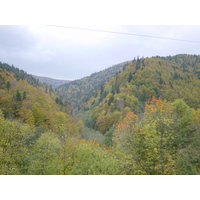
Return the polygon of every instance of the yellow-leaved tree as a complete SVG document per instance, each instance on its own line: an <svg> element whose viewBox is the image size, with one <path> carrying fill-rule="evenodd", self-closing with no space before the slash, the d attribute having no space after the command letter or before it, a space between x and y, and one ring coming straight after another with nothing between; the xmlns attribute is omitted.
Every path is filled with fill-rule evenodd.
<svg viewBox="0 0 200 200"><path fill-rule="evenodd" d="M115 131L114 138L113 138L115 147L122 152L123 152L129 162L129 168L132 170L128 173L137 174L176 174L176 167L175 162L178 155L178 151L185 147L189 144L192 139L193 135L190 124L192 120L191 109L181 100L177 102L172 103L165 100L158 99L152 98L145 106L145 110L143 118L140 120L132 113L128 113L122 122L116 126ZM185 112L182 108L188 108L185 110L186 117L180 113Z"/></svg>

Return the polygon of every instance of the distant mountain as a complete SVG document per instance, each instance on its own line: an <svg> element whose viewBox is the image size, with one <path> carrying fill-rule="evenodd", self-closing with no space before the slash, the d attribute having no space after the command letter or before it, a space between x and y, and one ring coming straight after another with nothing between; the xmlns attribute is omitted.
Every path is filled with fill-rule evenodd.
<svg viewBox="0 0 200 200"><path fill-rule="evenodd" d="M130 62L128 61L113 66L99 72L94 73L87 77L78 80L72 81L59 87L58 88L59 95L63 98L65 98L72 108L73 110L76 109L76 111L75 112L81 109L81 107L93 96L97 96L98 92L102 88L106 81L109 81L110 78L114 76L126 67Z"/></svg>
<svg viewBox="0 0 200 200"><path fill-rule="evenodd" d="M56 88L62 85L71 82L68 80L62 80L56 79L45 77L44 77L33 75L33 77L34 77L40 81L47 84L53 86L51 87Z"/></svg>

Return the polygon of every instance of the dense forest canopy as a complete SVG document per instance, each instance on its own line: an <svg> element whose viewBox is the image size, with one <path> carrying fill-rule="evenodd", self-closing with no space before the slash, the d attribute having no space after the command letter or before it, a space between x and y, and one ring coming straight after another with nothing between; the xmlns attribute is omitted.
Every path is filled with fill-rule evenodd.
<svg viewBox="0 0 200 200"><path fill-rule="evenodd" d="M112 67L85 78L68 83L54 90L51 86L42 83L25 72L7 64L0 63L0 166L0 174L105 174L141 174L146 175L191 174L195 175L200 173L200 95L199 91L200 85L200 56L183 54L175 56L144 58L138 58Z"/></svg>
<svg viewBox="0 0 200 200"><path fill-rule="evenodd" d="M122 70L127 64L128 66L128 62L124 62L117 65L115 65L109 68L99 72L91 74L91 76L86 77L79 80L76 80L63 85L59 87L58 88L59 95L67 100L73 110L77 113L77 111L81 109L85 102L86 103L92 96L96 96L98 92L105 83L107 81L118 72Z"/></svg>
<svg viewBox="0 0 200 200"><path fill-rule="evenodd" d="M191 107L195 109L200 108L200 95L199 91L200 83L200 56L182 55L177 55L177 56L145 58L138 58L132 61L122 72L118 73L103 85L96 96L91 98L87 103L85 103L83 108L79 115L88 127L94 128L104 134L112 125L121 121L125 116L127 112L131 111L138 115L140 118L143 116L145 103L149 101L154 97L161 100L173 101L177 99L182 99ZM85 120L84 116L88 116Z"/></svg>

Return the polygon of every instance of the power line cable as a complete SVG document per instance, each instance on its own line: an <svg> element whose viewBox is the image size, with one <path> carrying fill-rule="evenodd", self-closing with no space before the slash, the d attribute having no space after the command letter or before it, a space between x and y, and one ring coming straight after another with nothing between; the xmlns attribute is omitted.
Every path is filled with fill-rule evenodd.
<svg viewBox="0 0 200 200"><path fill-rule="evenodd" d="M145 35L141 34L129 33L124 32L110 31L106 30L92 29L88 28L72 27L67 26L51 25L47 25L49 26L57 28L61 28L72 29L86 31L101 32L107 33L118 34L126 35L135 36L145 37L158 39L162 39L171 40L185 42L200 43L200 41L195 41L182 39L172 38L165 37L155 36Z"/></svg>

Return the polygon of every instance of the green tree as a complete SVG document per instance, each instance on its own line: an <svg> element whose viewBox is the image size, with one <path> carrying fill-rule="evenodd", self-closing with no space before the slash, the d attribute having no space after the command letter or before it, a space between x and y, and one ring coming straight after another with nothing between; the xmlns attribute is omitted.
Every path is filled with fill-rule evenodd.
<svg viewBox="0 0 200 200"><path fill-rule="evenodd" d="M120 170L118 161L113 153L107 149L100 147L100 145L93 141L85 142L87 141L82 140L77 144L77 148L73 157L71 164L71 169L68 173L68 174L77 175L104 175L119 174Z"/></svg>
<svg viewBox="0 0 200 200"><path fill-rule="evenodd" d="M105 115L100 115L97 119L95 126L95 129L99 131L103 134L105 134L109 129L112 125L113 123L113 121L110 115L108 113L107 115L103 116Z"/></svg>
<svg viewBox="0 0 200 200"><path fill-rule="evenodd" d="M105 134L104 137L103 144L104 144L109 147L111 147L113 144L112 138L113 136L114 130L112 126Z"/></svg>
<svg viewBox="0 0 200 200"><path fill-rule="evenodd" d="M153 98L152 101L146 104L145 109L144 118L140 121L133 119L138 119L133 115L127 115L125 121L123 120L117 127L115 136L114 141L116 147L127 154L132 161L134 167L133 170L135 174L175 174L175 161L177 156L176 139L176 117L174 109L176 109L169 102L158 99Z"/></svg>
<svg viewBox="0 0 200 200"><path fill-rule="evenodd" d="M191 155L189 155L187 151L181 151L180 153L179 151L178 157L175 164L176 164L176 174L179 175L196 175L200 174L200 172L198 172L195 166L195 165L192 164L191 159Z"/></svg>
<svg viewBox="0 0 200 200"><path fill-rule="evenodd" d="M38 126L42 124L43 124L44 121L46 117L45 113L43 109L39 103L37 102L33 104L32 109L32 113L35 119L35 125Z"/></svg>
<svg viewBox="0 0 200 200"><path fill-rule="evenodd" d="M26 174L28 166L27 162L28 158L28 150L26 146L26 141L30 136L31 132L32 134L32 128L27 125L23 125L16 121L10 121L3 118L2 112L0 112L0 139L1 137L0 144L0 174Z"/></svg>
<svg viewBox="0 0 200 200"><path fill-rule="evenodd" d="M192 110L183 100L177 100L173 102L172 105L174 108L173 114L175 115L176 126L174 127L176 132L174 143L175 146L179 149L183 148L190 144L193 139L194 134L195 132L192 126L193 119L193 115Z"/></svg>
<svg viewBox="0 0 200 200"><path fill-rule="evenodd" d="M9 90L11 86L11 85L9 81L7 81L6 85L6 89Z"/></svg>
<svg viewBox="0 0 200 200"><path fill-rule="evenodd" d="M61 150L61 146L60 141L58 138L58 136L51 132L46 132L41 135L41 136L35 143L30 156L30 164L28 173L30 174L39 175L57 175L61 174L61 164L59 155Z"/></svg>
<svg viewBox="0 0 200 200"><path fill-rule="evenodd" d="M24 91L23 94L23 100L26 100L26 91Z"/></svg>
<svg viewBox="0 0 200 200"><path fill-rule="evenodd" d="M16 92L16 100L18 101L22 101L21 93L20 93L18 89Z"/></svg>
<svg viewBox="0 0 200 200"><path fill-rule="evenodd" d="M114 100L114 95L111 95L111 96L108 101L108 102L109 107Z"/></svg>
<svg viewBox="0 0 200 200"><path fill-rule="evenodd" d="M128 82L130 83L133 77L132 76L131 72L129 73Z"/></svg>

